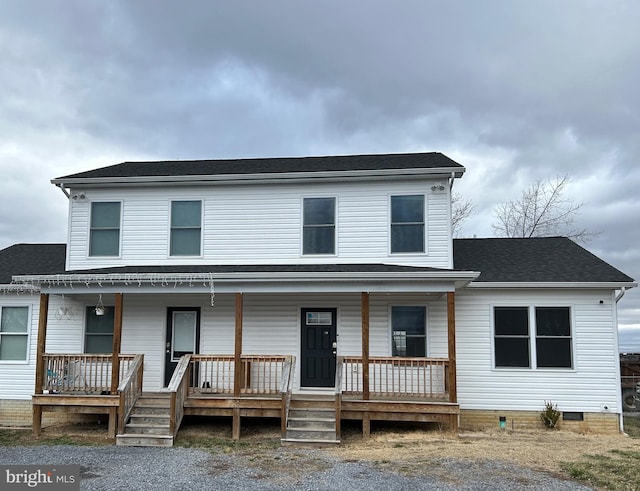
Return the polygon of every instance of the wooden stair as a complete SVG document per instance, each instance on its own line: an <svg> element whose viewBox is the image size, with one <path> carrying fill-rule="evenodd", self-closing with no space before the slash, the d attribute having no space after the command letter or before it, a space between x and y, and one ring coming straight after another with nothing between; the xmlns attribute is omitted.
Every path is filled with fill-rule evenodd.
<svg viewBox="0 0 640 491"><path fill-rule="evenodd" d="M292 398L287 421L286 436L281 442L286 445L305 446L326 446L341 443L337 437L335 400L333 396L294 394Z"/></svg>
<svg viewBox="0 0 640 491"><path fill-rule="evenodd" d="M174 438L170 431L170 394L165 392L158 392L154 393L142 393L137 401L125 426L124 433L116 435L116 445L125 446L146 446L169 447L173 445Z"/></svg>

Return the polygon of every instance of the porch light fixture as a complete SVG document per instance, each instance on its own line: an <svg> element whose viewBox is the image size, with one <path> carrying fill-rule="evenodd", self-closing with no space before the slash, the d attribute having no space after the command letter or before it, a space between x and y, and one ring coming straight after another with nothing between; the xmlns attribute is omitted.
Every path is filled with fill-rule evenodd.
<svg viewBox="0 0 640 491"><path fill-rule="evenodd" d="M102 300L102 296L100 293L98 302L95 308L95 312L97 316L101 316L105 315L105 310L106 310Z"/></svg>

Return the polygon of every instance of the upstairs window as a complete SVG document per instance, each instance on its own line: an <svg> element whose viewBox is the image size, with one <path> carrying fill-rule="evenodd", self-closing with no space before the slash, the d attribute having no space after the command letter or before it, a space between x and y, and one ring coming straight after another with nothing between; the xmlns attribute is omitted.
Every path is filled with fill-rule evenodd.
<svg viewBox="0 0 640 491"><path fill-rule="evenodd" d="M28 339L29 307L0 307L0 361L26 361L28 352Z"/></svg>
<svg viewBox="0 0 640 491"><path fill-rule="evenodd" d="M171 201L170 256L201 256L201 233L202 211L202 201Z"/></svg>
<svg viewBox="0 0 640 491"><path fill-rule="evenodd" d="M391 196L391 253L418 253L425 252L425 216L424 195L404 195L402 196Z"/></svg>
<svg viewBox="0 0 640 491"><path fill-rule="evenodd" d="M335 198L330 197L326 198L304 198L303 203L303 254L335 254Z"/></svg>
<svg viewBox="0 0 640 491"><path fill-rule="evenodd" d="M91 202L89 256L119 256L120 250L120 234L121 202Z"/></svg>
<svg viewBox="0 0 640 491"><path fill-rule="evenodd" d="M422 357L426 356L426 307L422 306L392 306L391 311L392 337L392 356L405 357Z"/></svg>
<svg viewBox="0 0 640 491"><path fill-rule="evenodd" d="M114 306L105 306L104 311L104 315L96 315L95 306L86 307L86 321L84 353L99 353L101 354L112 353L113 349L114 315Z"/></svg>

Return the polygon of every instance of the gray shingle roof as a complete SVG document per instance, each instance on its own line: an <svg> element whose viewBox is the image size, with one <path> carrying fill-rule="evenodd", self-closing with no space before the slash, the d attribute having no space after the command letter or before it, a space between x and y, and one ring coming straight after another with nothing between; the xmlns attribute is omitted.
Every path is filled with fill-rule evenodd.
<svg viewBox="0 0 640 491"><path fill-rule="evenodd" d="M425 169L454 168L463 173L465 167L440 153L439 152L422 153L360 155L272 158L209 160L138 162L127 162L58 178L54 180L76 179L175 176L185 176L239 174L270 174L298 172L346 171L394 169L408 169L421 168Z"/></svg>
<svg viewBox="0 0 640 491"><path fill-rule="evenodd" d="M556 237L552 238L511 239L492 238L484 239L454 239L454 269L461 271L480 271L481 275L475 282L577 282L630 283L634 280L567 238ZM0 251L0 284L10 284L12 275L90 273L99 274L120 273L210 273L251 272L385 272L438 271L437 269L375 264L273 265L238 265L130 266L69 272L65 272L65 244L16 244Z"/></svg>
<svg viewBox="0 0 640 491"><path fill-rule="evenodd" d="M562 237L548 237L546 238L507 238L461 239L454 240L454 268L458 270L474 270L482 273L474 282L621 282L626 283L634 281L628 276L569 239Z"/></svg>
<svg viewBox="0 0 640 491"><path fill-rule="evenodd" d="M13 245L0 251L0 284L10 284L13 275L30 274L53 274L64 270L65 266L66 244L27 244L23 243Z"/></svg>

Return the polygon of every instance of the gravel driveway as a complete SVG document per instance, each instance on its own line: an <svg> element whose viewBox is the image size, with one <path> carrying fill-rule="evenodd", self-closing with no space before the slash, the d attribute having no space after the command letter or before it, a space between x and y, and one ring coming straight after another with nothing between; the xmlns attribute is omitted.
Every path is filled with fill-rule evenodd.
<svg viewBox="0 0 640 491"><path fill-rule="evenodd" d="M137 490L156 489L179 490L336 490L481 490L588 490L588 487L502 462L480 462L452 459L430 460L419 468L396 468L389 465L341 460L322 450L304 450L284 448L235 453L217 453L185 448L144 448L105 446L32 446L28 447L0 447L0 464L81 464L81 490Z"/></svg>

